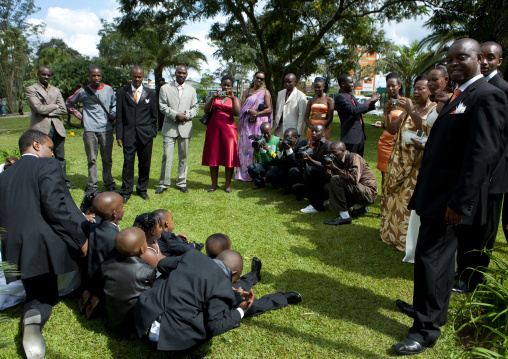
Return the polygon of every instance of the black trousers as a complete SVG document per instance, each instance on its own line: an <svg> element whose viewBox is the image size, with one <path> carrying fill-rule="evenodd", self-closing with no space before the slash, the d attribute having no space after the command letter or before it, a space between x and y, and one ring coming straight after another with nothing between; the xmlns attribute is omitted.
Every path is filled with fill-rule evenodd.
<svg viewBox="0 0 508 359"><path fill-rule="evenodd" d="M254 164L250 164L248 167L248 172L253 181L257 188L258 187L264 187L265 185L265 181L262 177L267 177L272 167L276 166L277 165L272 165L259 162L259 163Z"/></svg>
<svg viewBox="0 0 508 359"><path fill-rule="evenodd" d="M352 153L356 153L363 157L364 151L364 142L362 142L358 144L351 144L345 143L346 147L347 150Z"/></svg>
<svg viewBox="0 0 508 359"><path fill-rule="evenodd" d="M446 323L449 301L454 281L455 263L454 258L457 247L457 231L460 226L452 227L446 225L443 214L442 218L432 219L424 217L420 218L421 222L415 254L414 275L414 285L413 304L415 312L414 324L409 331L409 337L425 346L432 346L440 336L440 327Z"/></svg>
<svg viewBox="0 0 508 359"><path fill-rule="evenodd" d="M503 194L492 194L488 196L487 209L487 223L483 225L468 225L460 226L458 234L459 236L457 252L457 270L461 280L467 283L470 288L473 288L482 281L482 274L473 270L480 267L488 267L490 261L489 257L481 252L482 249L492 250L497 234L501 212Z"/></svg>
<svg viewBox="0 0 508 359"><path fill-rule="evenodd" d="M508 243L508 211L507 194L504 195L504 196L502 212L502 224L505 237L505 238Z"/></svg>
<svg viewBox="0 0 508 359"><path fill-rule="evenodd" d="M54 127L53 123L51 123L50 132L49 130L48 137L53 141L54 147L53 151L55 158L59 161L62 171L64 179L67 185L70 185L70 180L67 178L66 173L65 146L64 148L65 142L65 137L60 136Z"/></svg>
<svg viewBox="0 0 508 359"><path fill-rule="evenodd" d="M147 144L142 144L137 134L134 143L128 144L123 144L124 161L123 165L121 194L125 195L129 195L133 193L134 175L134 166L136 153L138 158L138 182L136 188L136 192L141 193L146 192L148 187L153 143L153 139L150 139Z"/></svg>
<svg viewBox="0 0 508 359"><path fill-rule="evenodd" d="M325 185L331 180L327 175L324 169L319 167L313 166L307 166L304 173L304 177L306 190L310 204L318 211L323 211L324 207L323 203L328 197L328 196L324 189Z"/></svg>
<svg viewBox="0 0 508 359"><path fill-rule="evenodd" d="M24 304L23 317L24 318L26 312L31 309L37 309L41 314L41 330L50 317L52 311L52 307L56 302L58 298L58 288L57 275L50 273L28 278L21 280L26 293L26 299Z"/></svg>

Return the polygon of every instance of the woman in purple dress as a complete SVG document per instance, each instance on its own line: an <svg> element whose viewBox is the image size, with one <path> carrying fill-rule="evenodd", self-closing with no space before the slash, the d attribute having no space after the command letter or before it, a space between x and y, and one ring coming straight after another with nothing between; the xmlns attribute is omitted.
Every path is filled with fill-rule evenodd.
<svg viewBox="0 0 508 359"><path fill-rule="evenodd" d="M210 173L212 185L207 192L212 194L218 187L218 174L219 166L225 166L225 193L231 193L231 180L233 175L234 167L240 166L238 155L238 134L234 116L238 116L240 112L240 106L238 98L233 94L233 78L227 74L221 80L221 85L223 94L217 92L213 94L205 105L204 112L210 114L210 118L207 127L202 160L202 165L210 167Z"/></svg>
<svg viewBox="0 0 508 359"><path fill-rule="evenodd" d="M263 122L267 122L272 123L272 103L270 93L262 87L265 80L265 72L259 71L254 74L254 79L249 88L242 93L239 125L240 129L239 146L239 157L240 165L237 169L235 177L236 180L251 181L251 178L248 173L247 168L252 163L253 155L252 141L248 137L252 135L261 135L260 126Z"/></svg>

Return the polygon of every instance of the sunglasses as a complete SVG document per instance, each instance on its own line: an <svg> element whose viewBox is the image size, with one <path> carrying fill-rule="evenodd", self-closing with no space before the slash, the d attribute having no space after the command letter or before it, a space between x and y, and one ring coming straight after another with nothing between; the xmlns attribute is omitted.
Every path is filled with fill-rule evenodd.
<svg viewBox="0 0 508 359"><path fill-rule="evenodd" d="M257 76L255 78L258 80L264 81L265 79L265 78Z"/></svg>

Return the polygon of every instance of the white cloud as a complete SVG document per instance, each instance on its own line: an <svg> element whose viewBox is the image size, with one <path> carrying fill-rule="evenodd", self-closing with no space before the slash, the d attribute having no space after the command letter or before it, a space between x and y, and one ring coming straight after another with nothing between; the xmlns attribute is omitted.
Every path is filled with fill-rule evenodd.
<svg viewBox="0 0 508 359"><path fill-rule="evenodd" d="M386 32L386 38L391 39L395 45L404 45L409 46L412 41L417 40L421 40L432 32L424 27L424 23L430 18L427 16L421 18L404 20L399 23L393 22L385 22L381 28Z"/></svg>

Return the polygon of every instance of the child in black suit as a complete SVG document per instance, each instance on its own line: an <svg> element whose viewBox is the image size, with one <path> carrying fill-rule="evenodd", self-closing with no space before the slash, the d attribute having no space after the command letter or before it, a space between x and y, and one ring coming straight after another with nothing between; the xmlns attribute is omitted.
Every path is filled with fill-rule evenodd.
<svg viewBox="0 0 508 359"><path fill-rule="evenodd" d="M107 317L106 328L125 336L131 336L135 331L133 316L133 309L140 294L145 290L151 287L156 276L156 269L149 265L140 256L147 252L147 247L145 233L139 228L133 226L123 230L116 236L115 243L116 250L119 252L118 256L102 263L102 276L106 301Z"/></svg>

